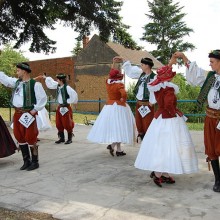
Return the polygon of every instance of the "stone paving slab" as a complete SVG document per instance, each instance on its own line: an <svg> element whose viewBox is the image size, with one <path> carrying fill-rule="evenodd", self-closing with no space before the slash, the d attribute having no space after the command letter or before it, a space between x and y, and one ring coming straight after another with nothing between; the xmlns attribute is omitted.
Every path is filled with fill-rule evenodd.
<svg viewBox="0 0 220 220"><path fill-rule="evenodd" d="M191 133L199 160L199 172L195 174L179 175L174 176L176 183L172 185L167 184L160 188L155 185L149 176L150 172L142 171L134 168L134 164L140 145L136 144L133 146L123 146L123 150L128 154L124 157L113 157L109 155L105 145L91 143L85 139L92 126L76 125L74 132L75 136L72 144L68 145L62 144L57 145L53 142L57 139L57 131L54 127L50 130L39 134L40 169L32 171L20 171L19 169L22 164L21 154L20 152L6 158L0 159L0 207L16 210L24 210L44 212L62 220L125 220L185 219L201 219L205 220L218 219L220 215L220 194L213 192L212 189L214 178L212 171L208 171L204 153L203 135L203 131L191 131Z"/></svg>

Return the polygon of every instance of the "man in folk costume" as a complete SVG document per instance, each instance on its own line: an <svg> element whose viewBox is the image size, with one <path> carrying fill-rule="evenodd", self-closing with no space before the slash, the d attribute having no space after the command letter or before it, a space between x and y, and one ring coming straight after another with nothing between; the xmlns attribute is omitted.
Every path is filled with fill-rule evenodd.
<svg viewBox="0 0 220 220"><path fill-rule="evenodd" d="M63 143L68 144L72 143L73 132L74 124L72 110L71 104L76 104L78 101L78 96L75 90L68 85L67 86L66 75L62 73L60 73L56 75L56 81L51 78L52 77L47 77L44 75L39 76L36 78L45 78L45 82L47 87L50 89L56 89L57 91L57 96L56 98L59 104L59 105L56 111L56 126L58 130L58 134L59 140L54 143L58 144ZM68 138L66 142L65 141L64 129L66 130L68 134Z"/></svg>
<svg viewBox="0 0 220 220"><path fill-rule="evenodd" d="M37 139L38 133L37 124L35 119L38 111L44 108L47 102L47 97L41 83L37 82L30 77L31 70L29 64L25 62L16 64L18 78L10 77L0 71L0 82L6 86L14 89L12 95L12 104L15 109L13 120L13 129L14 135L19 144L19 147L21 150L24 162L23 166L19 169L30 171L39 168L38 155L38 150ZM28 150L30 146L30 151ZM31 151L31 156L29 155Z"/></svg>
<svg viewBox="0 0 220 220"><path fill-rule="evenodd" d="M137 140L137 142L139 137L143 140L145 134L154 116L154 106L150 106L149 103L149 91L147 87L147 84L155 78L155 73L151 70L154 65L154 64L152 59L146 57L141 59L141 68L137 66L132 66L130 61L125 61L122 66L126 75L131 78L134 79L138 79L133 92L137 100L135 114L135 119L138 132ZM123 59L118 57L118 61L123 61Z"/></svg>
<svg viewBox="0 0 220 220"><path fill-rule="evenodd" d="M208 157L207 162L211 161L211 164L215 178L215 183L213 187L213 191L220 192L220 170L219 166L220 146L220 50L214 50L209 53L208 57L210 58L210 65L213 70L208 72L197 66L196 62L190 62L186 56L181 52L177 52L173 54L177 58L182 58L187 68L186 71L186 78L189 83L193 85L197 85L201 87L201 90L197 100L198 105L202 107L205 102L207 102L206 113L204 124L204 137L205 153Z"/></svg>

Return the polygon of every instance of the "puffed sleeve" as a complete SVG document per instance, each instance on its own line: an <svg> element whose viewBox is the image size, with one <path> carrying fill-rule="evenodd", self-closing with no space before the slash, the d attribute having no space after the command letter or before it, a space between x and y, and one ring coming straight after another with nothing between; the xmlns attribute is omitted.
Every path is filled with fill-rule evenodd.
<svg viewBox="0 0 220 220"><path fill-rule="evenodd" d="M0 83L1 83L5 86L7 87L14 88L17 80L19 79L16 78L7 76L5 73L0 71Z"/></svg>
<svg viewBox="0 0 220 220"><path fill-rule="evenodd" d="M34 108L37 112L38 111L42 110L45 106L47 102L47 96L45 91L41 83L37 82L36 82L34 87L36 99L36 105L35 103Z"/></svg>
<svg viewBox="0 0 220 220"><path fill-rule="evenodd" d="M205 80L207 75L207 71L206 71L203 69L199 67L198 66L196 62L194 61L189 64L188 68L186 68L186 79L189 84L195 86L200 86L200 88L203 84Z"/></svg>
<svg viewBox="0 0 220 220"><path fill-rule="evenodd" d="M68 100L67 98L67 103L69 104L73 104L71 103L76 104L78 101L78 95L74 89L69 86L67 86L67 92L69 96Z"/></svg>
<svg viewBox="0 0 220 220"><path fill-rule="evenodd" d="M142 73L143 72L141 68L137 66L132 66L130 61L126 61L122 66L122 67L124 71L127 76L133 79L138 79Z"/></svg>
<svg viewBox="0 0 220 220"><path fill-rule="evenodd" d="M50 89L57 89L58 83L58 82L54 80L54 79L50 77L46 77L45 82L46 86Z"/></svg>

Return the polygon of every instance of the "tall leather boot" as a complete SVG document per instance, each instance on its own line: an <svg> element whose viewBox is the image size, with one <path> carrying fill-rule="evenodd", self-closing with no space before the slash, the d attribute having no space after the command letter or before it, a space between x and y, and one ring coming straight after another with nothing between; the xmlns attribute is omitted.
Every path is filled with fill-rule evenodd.
<svg viewBox="0 0 220 220"><path fill-rule="evenodd" d="M30 155L29 148L27 144L23 144L25 145L19 145L19 147L21 150L24 163L22 167L20 167L20 170L24 170L28 168L31 164Z"/></svg>
<svg viewBox="0 0 220 220"><path fill-rule="evenodd" d="M27 171L29 171L39 168L38 157L38 145L34 144L36 145L33 145L31 148L30 146L32 157L31 165L27 168Z"/></svg>
<svg viewBox="0 0 220 220"><path fill-rule="evenodd" d="M211 163L213 171L215 178L215 183L213 187L213 191L218 192L220 192L220 170L219 165L219 161L218 159L216 160L211 160Z"/></svg>
<svg viewBox="0 0 220 220"><path fill-rule="evenodd" d="M68 139L65 143L65 144L69 144L73 142L72 141L73 134L74 133L70 132L68 134Z"/></svg>
<svg viewBox="0 0 220 220"><path fill-rule="evenodd" d="M54 143L58 144L66 142L65 141L65 139L64 132L58 132L58 134L59 140Z"/></svg>

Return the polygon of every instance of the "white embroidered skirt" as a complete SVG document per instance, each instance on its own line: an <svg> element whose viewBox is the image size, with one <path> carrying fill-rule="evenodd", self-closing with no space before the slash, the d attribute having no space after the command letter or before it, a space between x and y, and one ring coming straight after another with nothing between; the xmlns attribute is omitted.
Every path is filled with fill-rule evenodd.
<svg viewBox="0 0 220 220"><path fill-rule="evenodd" d="M126 144L133 144L135 133L135 120L132 112L128 104L126 107L118 105L115 103L112 105L105 105L97 118L88 135L87 138L89 141L97 143L110 144L114 142L120 142Z"/></svg>
<svg viewBox="0 0 220 220"><path fill-rule="evenodd" d="M186 174L196 172L198 171L198 161L194 145L191 138L189 131L185 122L183 118L178 116L174 118L164 119L163 120L161 116L156 119L154 118L141 144L141 146L135 162L135 167L139 169L153 171L162 172L166 172L174 174Z"/></svg>

